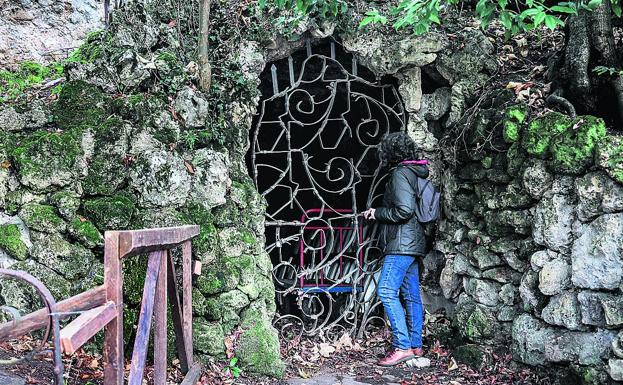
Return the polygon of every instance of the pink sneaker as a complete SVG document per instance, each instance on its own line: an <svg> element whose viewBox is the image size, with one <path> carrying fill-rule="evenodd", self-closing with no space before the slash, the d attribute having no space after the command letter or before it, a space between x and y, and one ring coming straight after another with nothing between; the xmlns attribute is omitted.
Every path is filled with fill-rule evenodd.
<svg viewBox="0 0 623 385"><path fill-rule="evenodd" d="M387 355L378 362L378 365L383 366L394 366L400 363L407 361L416 357L412 349L405 350L393 348L393 349L389 351Z"/></svg>

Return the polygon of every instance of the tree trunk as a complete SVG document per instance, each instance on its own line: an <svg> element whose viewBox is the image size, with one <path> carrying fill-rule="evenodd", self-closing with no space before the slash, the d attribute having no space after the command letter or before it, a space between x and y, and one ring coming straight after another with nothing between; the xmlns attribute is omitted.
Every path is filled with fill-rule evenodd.
<svg viewBox="0 0 623 385"><path fill-rule="evenodd" d="M612 18L613 16L609 1L605 1L592 12L581 11L579 15L570 17L567 24L566 37L566 45L561 58L550 75L555 84L562 92L562 96L572 102L580 112L604 116L623 124L623 76L610 77L603 75L598 75L592 71L597 66L602 66L621 69L621 58L617 55L614 38Z"/></svg>
<svg viewBox="0 0 623 385"><path fill-rule="evenodd" d="M200 9L200 19L199 23L200 27L199 31L198 52L200 87L203 91L208 91L211 83L211 68L208 57L209 32L210 12L210 0L201 0Z"/></svg>

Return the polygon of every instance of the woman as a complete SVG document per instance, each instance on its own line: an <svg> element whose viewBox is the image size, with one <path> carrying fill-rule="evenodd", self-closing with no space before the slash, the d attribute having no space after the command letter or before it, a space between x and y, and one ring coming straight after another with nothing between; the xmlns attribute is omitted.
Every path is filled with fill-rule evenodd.
<svg viewBox="0 0 623 385"><path fill-rule="evenodd" d="M365 218L376 220L381 224L379 237L380 245L385 256L377 291L390 323L393 338L392 348L385 357L379 361L379 365L392 366L423 354L422 341L423 309L419 290L418 259L425 255L426 243L424 231L415 214L417 178L427 178L429 173L425 161L416 161L416 146L412 139L404 133L390 133L383 138L379 150L381 161L391 168L381 207L370 208L363 213ZM403 297L406 309L400 303L399 292Z"/></svg>

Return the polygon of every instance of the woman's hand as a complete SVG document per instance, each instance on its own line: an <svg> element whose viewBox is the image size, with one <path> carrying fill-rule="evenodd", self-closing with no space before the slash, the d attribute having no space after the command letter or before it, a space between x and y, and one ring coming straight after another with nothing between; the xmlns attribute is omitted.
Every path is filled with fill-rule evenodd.
<svg viewBox="0 0 623 385"><path fill-rule="evenodd" d="M375 209L373 208L369 208L369 209L365 211L362 213L365 219L372 219L372 220L376 219L375 216Z"/></svg>

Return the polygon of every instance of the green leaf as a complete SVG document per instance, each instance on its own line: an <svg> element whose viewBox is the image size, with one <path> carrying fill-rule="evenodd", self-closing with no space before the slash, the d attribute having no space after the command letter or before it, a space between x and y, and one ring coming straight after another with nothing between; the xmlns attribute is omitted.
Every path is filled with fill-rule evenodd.
<svg viewBox="0 0 623 385"><path fill-rule="evenodd" d="M429 20L434 23L438 24L442 23L441 22L439 18L436 14L432 13L429 16Z"/></svg>
<svg viewBox="0 0 623 385"><path fill-rule="evenodd" d="M506 11L502 11L499 16L500 20L500 21L506 30L508 30L511 28L512 24L512 18L510 12Z"/></svg>
<svg viewBox="0 0 623 385"><path fill-rule="evenodd" d="M523 20L524 19L528 17L532 17L536 16L539 12L542 12L537 8L531 8L524 10L519 16L519 18Z"/></svg>
<svg viewBox="0 0 623 385"><path fill-rule="evenodd" d="M577 10L573 8L567 6L555 5L557 6L553 6L549 9L552 11L560 13L573 14L577 14Z"/></svg>
<svg viewBox="0 0 623 385"><path fill-rule="evenodd" d="M588 4L587 3L587 8L591 10L595 10L596 8L602 4L602 0L590 0Z"/></svg>
<svg viewBox="0 0 623 385"><path fill-rule="evenodd" d="M552 30L556 28L556 26L564 26L564 22L557 17L555 16L550 15L546 15L544 21L547 28L552 29Z"/></svg>
<svg viewBox="0 0 623 385"><path fill-rule="evenodd" d="M618 17L621 17L622 13L622 9L621 2L620 0L611 0L611 5L613 13Z"/></svg>
<svg viewBox="0 0 623 385"><path fill-rule="evenodd" d="M535 16L533 20L534 22L534 27L536 27L540 25L544 20L546 16L545 12L540 12Z"/></svg>

